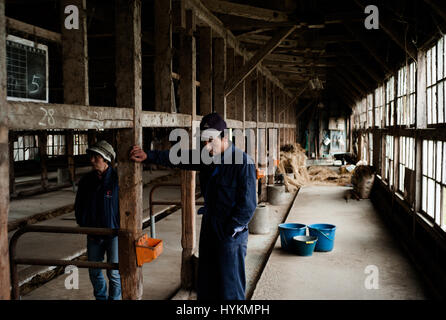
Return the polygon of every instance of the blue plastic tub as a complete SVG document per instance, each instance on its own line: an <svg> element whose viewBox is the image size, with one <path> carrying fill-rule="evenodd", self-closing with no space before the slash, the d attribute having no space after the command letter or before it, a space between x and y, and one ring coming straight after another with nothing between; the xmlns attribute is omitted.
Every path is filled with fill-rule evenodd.
<svg viewBox="0 0 446 320"><path fill-rule="evenodd" d="M308 225L310 237L311 235L319 238L316 244L315 251L322 252L328 252L333 250L335 237L336 226L329 224L314 224L309 226Z"/></svg>
<svg viewBox="0 0 446 320"><path fill-rule="evenodd" d="M286 250L291 251L293 250L293 237L298 236L305 236L306 234L306 225L302 224L294 223L288 223L286 224L282 224L278 225L281 242L281 247Z"/></svg>
<svg viewBox="0 0 446 320"><path fill-rule="evenodd" d="M318 241L318 237L310 236L295 236L297 237L293 237L294 250L297 255L304 256L312 256L314 250L317 242Z"/></svg>

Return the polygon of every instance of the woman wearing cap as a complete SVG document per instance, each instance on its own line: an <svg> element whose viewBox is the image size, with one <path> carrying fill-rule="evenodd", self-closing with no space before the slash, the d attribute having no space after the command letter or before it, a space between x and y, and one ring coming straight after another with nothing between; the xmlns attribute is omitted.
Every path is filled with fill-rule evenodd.
<svg viewBox="0 0 446 320"><path fill-rule="evenodd" d="M115 157L115 153L111 145L105 141L100 141L87 150L93 170L82 177L79 183L75 203L75 214L77 223L82 227L106 228L119 229L120 224L119 207L119 194L118 177L116 171L112 168L111 163ZM107 274L109 281L109 289L107 293L107 285L101 269L97 269L89 268L89 275L94 291L94 295L97 300L121 300L121 286L119 270L107 270ZM102 262L106 253L108 263L118 263L118 236L89 236L87 238L87 253L89 261Z"/></svg>

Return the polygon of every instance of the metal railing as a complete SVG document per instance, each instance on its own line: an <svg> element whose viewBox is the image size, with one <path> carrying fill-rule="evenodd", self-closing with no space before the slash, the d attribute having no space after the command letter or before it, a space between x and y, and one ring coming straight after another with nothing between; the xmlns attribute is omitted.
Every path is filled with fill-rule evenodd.
<svg viewBox="0 0 446 320"><path fill-rule="evenodd" d="M83 268L112 269L119 269L119 263L108 263L88 261L80 261L66 260L31 258L16 258L16 248L19 238L26 233L35 232L40 233L75 234L81 234L103 236L113 235L114 236L121 235L129 232L119 229L97 228L73 227L49 226L44 226L28 225L16 231L10 240L9 248L10 260L11 282L12 289L11 296L14 301L20 299L20 295L18 274L17 265L21 264L24 265L61 266L67 266L71 265ZM153 198L154 191L162 187L181 187L181 184L155 184L150 192L149 205L151 232L151 237L155 239L155 218L153 214L153 205L173 205L182 206L181 201L165 200L154 201ZM196 202L197 205L203 205L205 202Z"/></svg>
<svg viewBox="0 0 446 320"><path fill-rule="evenodd" d="M174 205L181 206L182 204L181 199L180 201L166 200L162 200L154 201L153 198L154 191L162 187L181 187L181 184L177 184L169 183L161 184L161 183L153 186L150 192L149 199L149 203L150 225L150 232L151 238L156 238L155 227L155 220L153 214L154 209L153 208L154 205ZM204 202L196 202L196 205L204 205Z"/></svg>
<svg viewBox="0 0 446 320"><path fill-rule="evenodd" d="M21 258L16 258L16 246L20 237L26 233L33 232L68 234L80 234L104 236L112 235L116 236L127 232L123 230L102 228L69 227L47 226L38 226L30 225L22 228L15 232L10 241L9 248L10 260L11 282L12 290L11 295L12 299L16 300L20 299L19 284L17 266L18 264L29 265L58 266L66 266L73 265L82 268L115 269L119 269L119 264L115 263L109 263L86 261L60 260L56 259Z"/></svg>

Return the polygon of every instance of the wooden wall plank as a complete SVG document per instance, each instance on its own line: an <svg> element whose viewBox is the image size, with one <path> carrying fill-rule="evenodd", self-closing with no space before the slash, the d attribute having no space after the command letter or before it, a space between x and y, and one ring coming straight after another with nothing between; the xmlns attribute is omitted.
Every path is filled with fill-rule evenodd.
<svg viewBox="0 0 446 320"><path fill-rule="evenodd" d="M199 27L198 31L200 43L200 51L199 58L200 72L199 76L200 84L200 114L204 115L212 113L212 82L213 74L212 51L212 31L210 27Z"/></svg>
<svg viewBox="0 0 446 320"><path fill-rule="evenodd" d="M226 54L226 79L230 79L234 74L235 66L235 52L233 48L227 47ZM236 103L235 92L230 93L232 94L226 95L227 101L227 108L226 112L227 114L227 118L232 119L236 119L235 105Z"/></svg>
<svg viewBox="0 0 446 320"><path fill-rule="evenodd" d="M213 111L218 113L223 119L227 119L227 101L226 97L224 93L224 89L226 77L226 44L225 39L221 38L214 38L213 41L213 100L214 106Z"/></svg>
<svg viewBox="0 0 446 320"><path fill-rule="evenodd" d="M155 31L155 37L156 41L155 46L155 62L154 66L155 74L155 110L162 112L176 112L172 94L172 12L172 4L171 0L155 0L154 3L155 17L154 21Z"/></svg>

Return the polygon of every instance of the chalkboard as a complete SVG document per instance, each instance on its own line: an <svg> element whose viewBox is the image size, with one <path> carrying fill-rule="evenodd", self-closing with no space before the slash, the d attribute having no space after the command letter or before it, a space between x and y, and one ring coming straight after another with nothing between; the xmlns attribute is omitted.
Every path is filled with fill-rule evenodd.
<svg viewBox="0 0 446 320"><path fill-rule="evenodd" d="M48 102L48 50L47 46L40 44L34 44L34 42L14 36L8 35L6 41L7 71L7 94L8 100L25 101Z"/></svg>

